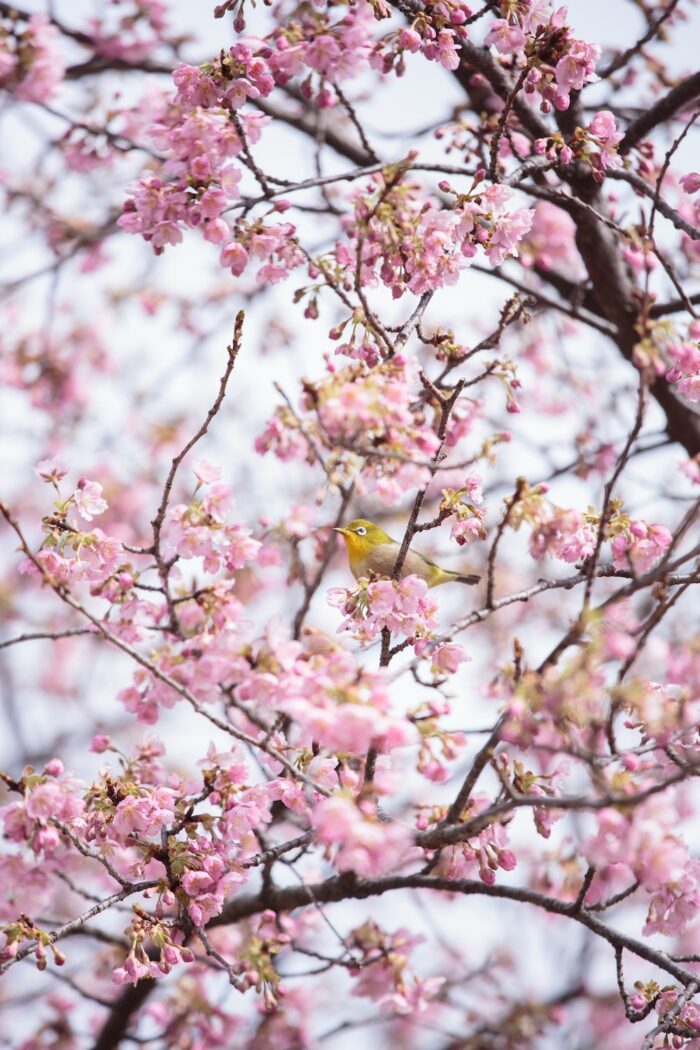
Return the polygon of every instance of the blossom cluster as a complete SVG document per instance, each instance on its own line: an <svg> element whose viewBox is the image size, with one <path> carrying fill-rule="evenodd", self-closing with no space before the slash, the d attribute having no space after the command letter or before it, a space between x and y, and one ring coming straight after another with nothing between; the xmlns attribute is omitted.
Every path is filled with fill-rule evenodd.
<svg viewBox="0 0 700 1050"><path fill-rule="evenodd" d="M509 515L509 524L517 530L525 521L532 529L529 545L531 555L538 559L548 553L569 563L584 561L595 553L601 522L600 516L592 511L582 514L575 509L559 507L545 497L549 487L544 483L531 487L525 483ZM646 573L665 553L673 539L667 526L633 519L625 512L619 499L612 499L606 513L602 536L602 540L610 543L613 565L620 569L631 569L636 573Z"/></svg>
<svg viewBox="0 0 700 1050"><path fill-rule="evenodd" d="M410 574L399 581L381 579L370 582L366 579L359 579L357 590L352 591L344 588L333 589L328 596L329 603L342 611L345 616L339 630L352 632L364 641L370 641L386 629L413 642L430 634L437 626L437 602L428 593L428 584L419 577Z"/></svg>
<svg viewBox="0 0 700 1050"><path fill-rule="evenodd" d="M296 227L291 223L286 222L278 223L258 219L250 223L240 220L235 226L235 238L225 243L220 254L220 263L223 268L230 270L234 276L241 276L251 259L258 259L262 264L257 272L256 279L259 285L274 284L286 278L290 272L303 264L306 259L297 242ZM272 210L283 211L282 201L277 203Z"/></svg>
<svg viewBox="0 0 700 1050"><path fill-rule="evenodd" d="M689 401L695 403L700 402L700 323L696 321L691 321L688 327L688 335L686 339L671 342L667 349L667 355L670 362L670 366L666 374L668 381L677 384L678 392Z"/></svg>
<svg viewBox="0 0 700 1050"><path fill-rule="evenodd" d="M335 246L334 257L341 270L358 266L363 285L371 287L381 282L398 298L407 290L417 295L456 283L460 273L481 250L492 265L496 266L509 256L517 255L519 242L531 227L533 214L530 208L511 208L512 190L500 185L477 186L468 194L457 194L447 182L441 183L442 190L456 195L453 207L441 207L427 196L419 184L401 179L399 171L390 170L372 177L370 190L354 194L354 214L342 220L348 240Z"/></svg>
<svg viewBox="0 0 700 1050"><path fill-rule="evenodd" d="M583 851L590 863L600 870L602 880L613 869L619 879L620 871L627 872L629 881L637 879L650 897L644 934L659 933L670 935L679 934L696 918L700 904L700 862L690 859L687 843L673 830L675 822L670 797L666 795L651 797L636 808L634 820L620 810L609 808L599 813L597 832L583 844Z"/></svg>
<svg viewBox="0 0 700 1050"><path fill-rule="evenodd" d="M448 520L455 519L451 524L450 538L463 546L477 539L486 538L485 509L479 506L483 502L482 479L472 472L465 480L464 486L456 490L444 488L440 505L440 514L446 515Z"/></svg>
<svg viewBox="0 0 700 1050"><path fill-rule="evenodd" d="M537 203L534 209L532 226L520 242L519 255L521 264L527 268L536 267L546 270L556 269L568 276L578 277L582 275L582 263L575 244L575 224L568 214L549 202L543 201Z"/></svg>
<svg viewBox="0 0 700 1050"><path fill-rule="evenodd" d="M586 128L579 127L567 141L559 130L546 138L535 139L534 152L558 163L569 164L574 160L582 161L589 166L596 181L602 182L607 171L620 168L624 165L617 149L624 135L619 131L615 116L608 110L601 110L595 114Z"/></svg>
<svg viewBox="0 0 700 1050"><path fill-rule="evenodd" d="M127 63L139 63L149 58L167 36L168 26L168 8L166 0L113 0L107 13L103 12L90 20L90 42L95 54Z"/></svg>
<svg viewBox="0 0 700 1050"><path fill-rule="evenodd" d="M341 871L353 871L363 877L375 877L389 871L397 871L411 846L411 831L398 823L379 819L374 805L369 801L356 803L351 797L337 794L321 802L315 808L313 817L316 837L333 856L334 866Z"/></svg>
<svg viewBox="0 0 700 1050"><path fill-rule="evenodd" d="M497 870L511 871L516 867L517 857L509 847L507 824L497 821L493 821L469 838L440 850L435 870L449 879L471 878L477 872L482 882L488 885L495 884ZM488 795L478 794L473 796L460 818L460 822L469 822L488 809L492 802ZM420 813L417 824L419 830L428 830L446 817L444 807L424 807Z"/></svg>
<svg viewBox="0 0 700 1050"><path fill-rule="evenodd" d="M406 65L405 55L421 53L427 60L437 62L446 69L454 72L460 65L460 44L468 38L467 25L472 12L469 6L456 0L428 0L412 20L408 26L386 36L375 45L370 61L373 67L384 74L394 71L399 77L405 73Z"/></svg>
<svg viewBox="0 0 700 1050"><path fill-rule="evenodd" d="M569 109L571 90L580 91L585 84L596 81L595 67L601 52L598 46L576 38L567 24L567 8L559 7L554 13L548 0L526 0L515 5L508 5L508 16L492 22L484 42L493 46L501 55L516 56L526 73L524 81L525 94L541 96L540 108L545 113L551 111L552 106L561 111Z"/></svg>
<svg viewBox="0 0 700 1050"><path fill-rule="evenodd" d="M423 703L409 715L420 735L420 749L417 764L418 771L428 780L435 783L444 783L450 778L455 760L463 754L466 743L466 734L447 728L444 718L452 712L448 700L434 698ZM456 672L460 664L468 659L461 647L452 643L443 643L437 646L430 640L420 640L416 646L416 654L422 656L429 654L431 658L431 669L438 681L444 681L445 677Z"/></svg>
<svg viewBox="0 0 700 1050"><path fill-rule="evenodd" d="M355 953L359 953L358 965L352 972L356 979L353 995L369 997L385 1010L401 1014L411 1014L423 1012L445 984L444 978L436 977L420 980L411 970L409 963L413 949L421 944L422 940L403 928L390 933L383 930L371 920L351 931L350 942Z"/></svg>
<svg viewBox="0 0 700 1050"><path fill-rule="evenodd" d="M365 753L372 747L385 752L414 743L417 735L411 723L395 710L390 697L388 681L383 674L359 669L354 655L319 632L308 632L302 641L291 640L277 628L270 627L263 638L247 651L248 660L237 660L232 687L233 697L246 709L254 703L260 711L284 713L293 722L288 731L288 739L300 752L313 746L321 755L311 766L315 778L329 786L338 783L338 778L324 762L323 752L344 756L352 756ZM349 785L350 770L345 770L340 778Z"/></svg>
<svg viewBox="0 0 700 1050"><path fill-rule="evenodd" d="M124 574L123 584L128 588L133 585L123 545L116 537L110 536L96 526L85 532L81 523L70 516L72 511L77 511L80 518L87 522L107 511L108 505L102 494L102 485L83 477L79 478L73 492L66 498L60 496L59 481L67 474L67 469L57 460L42 460L34 470L43 481L52 483L59 493L53 512L44 518L44 538L41 549L32 557L25 557L18 568L20 572L41 577L53 586L69 586L86 580L96 587L117 574Z"/></svg>
<svg viewBox="0 0 700 1050"><path fill-rule="evenodd" d="M49 334L35 327L11 340L5 336L0 344L0 380L11 387L24 392L31 407L44 412L64 424L84 412L89 397L90 383L101 375L110 375L112 363L104 336L95 324L85 322L68 315ZM60 253L63 247L59 238L52 247Z"/></svg>
<svg viewBox="0 0 700 1050"><path fill-rule="evenodd" d="M180 243L183 228L200 227L205 239L222 247L220 264L238 276L244 269L249 254L271 257L282 252L294 228L288 226L265 228L260 222L247 239L237 237L221 214L239 197L240 169L229 161L258 141L267 118L259 113L237 113L245 103L269 96L276 83L283 84L307 68L319 73L322 81L321 104L334 104L333 92L325 86L327 78L335 80L354 74L368 52L367 31L374 17L369 4L358 4L337 24L330 26L315 25L314 41L279 33L266 42L255 38L242 39L217 58L199 67L181 65L172 74L176 90L172 103L149 129L152 142L165 157L160 170L148 172L127 187L129 195L118 223L129 233L142 235L159 254L166 245ZM301 260L293 255L281 275ZM258 280L269 281L271 273L264 269ZM326 17L319 14L316 21L324 22Z"/></svg>
<svg viewBox="0 0 700 1050"><path fill-rule="evenodd" d="M143 236L159 254L167 244L178 244L182 239L182 229L200 227L205 240L221 245L231 238L231 229L221 214L239 196L238 185L242 172L229 161L241 153L245 142L256 142L267 119L262 114L241 117L241 133L225 110L197 108L190 110L176 105L168 107L161 120L149 128L151 139L166 158L158 172L148 171L127 187L129 195L118 223L126 232Z"/></svg>
<svg viewBox="0 0 700 1050"><path fill-rule="evenodd" d="M284 405L279 408L256 441L256 450L262 453L273 451L282 460L310 457L312 441L323 447L340 448L340 463L348 474L362 468L358 480L361 490L373 492L387 505L394 503L402 494L428 479L427 465L440 445L433 420L429 418L419 399L419 367L413 358L397 355L369 370L359 363L339 370L332 361L327 366L327 378L315 383L306 382L302 405L306 414L301 418Z"/></svg>
<svg viewBox="0 0 700 1050"><path fill-rule="evenodd" d="M45 14L33 14L28 18L25 26L20 30L16 22L8 25L0 21L0 87L10 90L19 99L35 102L46 103L55 95L63 79L66 63L58 43L60 33Z"/></svg>
<svg viewBox="0 0 700 1050"><path fill-rule="evenodd" d="M666 526L658 524L649 524L640 520L631 520L624 515L620 515L612 520L607 531L611 539L611 551L613 563L617 569L631 569L637 574L649 571L667 551L672 541L672 534Z"/></svg>
<svg viewBox="0 0 700 1050"><path fill-rule="evenodd" d="M261 548L260 542L253 538L251 529L239 523L230 523L228 519L234 507L233 493L229 486L218 480L202 480L200 475L198 490L189 502L174 505L169 511L163 530L164 541L163 552L165 557L202 558L205 572L215 575L222 567L232 573L257 560ZM207 473L206 478L216 478L220 471L216 468L215 474Z"/></svg>

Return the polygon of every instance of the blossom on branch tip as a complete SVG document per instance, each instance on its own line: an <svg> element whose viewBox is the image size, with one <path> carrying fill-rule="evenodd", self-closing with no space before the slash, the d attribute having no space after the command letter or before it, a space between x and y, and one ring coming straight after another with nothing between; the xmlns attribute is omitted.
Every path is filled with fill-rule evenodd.
<svg viewBox="0 0 700 1050"><path fill-rule="evenodd" d="M617 148L623 136L617 129L617 124L614 116L610 111L604 110L596 113L590 123L588 129L593 141L598 147L597 152L593 156L600 171L604 172L609 169L617 169L622 167L623 162L618 153Z"/></svg>
<svg viewBox="0 0 700 1050"><path fill-rule="evenodd" d="M56 483L62 479L68 473L68 469L56 459L45 459L40 461L34 469L34 473L45 482Z"/></svg>
<svg viewBox="0 0 700 1050"><path fill-rule="evenodd" d="M89 521L105 512L108 507L107 501L102 496L102 487L98 482L89 481L86 477L81 477L72 496L72 500L79 513L85 520Z"/></svg>
<svg viewBox="0 0 700 1050"><path fill-rule="evenodd" d="M437 855L436 870L449 879L469 878L477 872L481 881L488 885L495 885L497 869L511 871L517 866L517 858L514 852L508 848L508 838L507 825L496 821L464 841L441 849ZM422 807L417 826L422 830L430 828L445 817L442 807L427 807ZM472 797L461 819L471 820L492 804L487 795L480 794Z"/></svg>
<svg viewBox="0 0 700 1050"><path fill-rule="evenodd" d="M659 1043L699 1044L698 1009L690 999L700 887L693 832L700 709L700 660L692 604L697 582L693 492L700 479L693 403L700 399L700 325L689 280L699 258L700 174L682 165L695 133L687 100L695 79L664 64L665 34L684 17L674 0L640 3L648 25L608 53L597 85L598 44L580 39L558 1L529 0L314 0L255 10L260 37L243 31L249 0L213 0L221 38L206 62L182 64L197 18L168 27L169 0L112 0L86 20L53 0L47 17L28 14L0 2L0 77L10 144L16 126L33 148L0 173L9 228L24 231L0 310L1 413L13 455L0 508L0 545L10 560L0 583L0 696L10 717L9 767L0 772L0 968L18 988L1 1005L25 1048L157 1038L190 1050L282 1050L353 1038L370 1023L375 1042L415 1049L434 1040L555 1042L583 1024L593 1045L626 1045L628 1021L644 1019ZM356 581L341 578L334 527L354 513L409 525L406 547L427 530L434 546L482 542L483 593L433 590L392 563ZM528 931L508 936L519 911L550 926L554 965L559 924L616 942L595 985L528 995ZM487 967L467 920L482 898L499 923ZM48 971L41 1011L29 1009L21 985L32 964ZM371 917L404 908L407 929L383 928ZM141 731L159 721L176 749Z"/></svg>

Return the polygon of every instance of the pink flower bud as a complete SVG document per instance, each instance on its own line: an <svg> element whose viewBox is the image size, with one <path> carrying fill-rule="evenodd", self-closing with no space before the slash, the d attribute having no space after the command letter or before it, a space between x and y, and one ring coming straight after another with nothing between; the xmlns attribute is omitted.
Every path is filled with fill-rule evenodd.
<svg viewBox="0 0 700 1050"><path fill-rule="evenodd" d="M230 269L234 276L239 276L243 273L248 261L248 254L245 248L237 242L233 241L226 245L222 251L220 257L220 264L225 268Z"/></svg>
<svg viewBox="0 0 700 1050"><path fill-rule="evenodd" d="M500 867L504 870L509 871L513 870L517 864L517 858L514 852L509 850L501 850L499 854L499 858L498 862Z"/></svg>
<svg viewBox="0 0 700 1050"><path fill-rule="evenodd" d="M177 965L180 960L180 954L173 945L165 945L162 950L161 956L163 961L170 967Z"/></svg>
<svg viewBox="0 0 700 1050"><path fill-rule="evenodd" d="M679 180L680 184L686 194L691 195L695 193L700 187L700 173L696 172L692 172L682 176Z"/></svg>

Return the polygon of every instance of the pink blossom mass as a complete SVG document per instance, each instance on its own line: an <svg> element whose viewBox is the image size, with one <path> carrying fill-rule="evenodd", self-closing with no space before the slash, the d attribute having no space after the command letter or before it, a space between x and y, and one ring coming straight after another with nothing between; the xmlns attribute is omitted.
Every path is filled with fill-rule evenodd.
<svg viewBox="0 0 700 1050"><path fill-rule="evenodd" d="M0 387L0 1043L9 1050L522 1050L700 1050L700 229L698 5L691 0L572 0L567 7L549 0L109 0L0 0L1 134Z"/></svg>

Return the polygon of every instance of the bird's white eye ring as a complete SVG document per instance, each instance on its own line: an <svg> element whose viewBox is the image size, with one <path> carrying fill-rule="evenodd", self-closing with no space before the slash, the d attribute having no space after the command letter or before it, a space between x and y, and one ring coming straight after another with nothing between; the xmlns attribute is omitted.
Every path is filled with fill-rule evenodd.
<svg viewBox="0 0 700 1050"><path fill-rule="evenodd" d="M367 531L367 529L363 526L358 526L355 531L357 535L362 536L366 535Z"/></svg>

